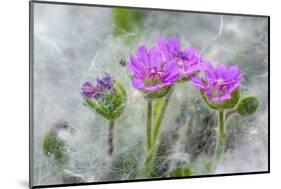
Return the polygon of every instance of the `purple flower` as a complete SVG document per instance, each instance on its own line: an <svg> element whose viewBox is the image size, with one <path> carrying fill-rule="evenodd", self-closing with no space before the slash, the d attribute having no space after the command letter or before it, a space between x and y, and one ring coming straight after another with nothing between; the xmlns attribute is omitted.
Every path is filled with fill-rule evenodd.
<svg viewBox="0 0 281 189"><path fill-rule="evenodd" d="M159 49L162 51L162 59L165 60L176 60L180 75L180 77L185 77L189 78L192 77L198 73L202 68L202 62L201 55L196 49L192 48L187 48L183 50L181 50L180 43L178 39L179 38L173 37L169 40L166 40L162 37L158 39L158 45Z"/></svg>
<svg viewBox="0 0 281 189"><path fill-rule="evenodd" d="M96 85L95 85L88 81L83 84L81 88L82 94L85 97L93 98L97 99L101 97L102 97L105 92L112 92L114 88L113 83L113 81L110 75L106 73L106 75L101 79L97 79Z"/></svg>
<svg viewBox="0 0 281 189"><path fill-rule="evenodd" d="M205 61L203 70L204 72L204 78L202 79L196 76L197 77L192 78L192 80L195 86L204 90L205 93L208 97L211 103L216 103L216 102L220 103L226 100L228 100L232 98L231 94L240 86L240 83L241 77L239 69L237 65L235 65L227 67L223 64L219 64L215 69L210 63L206 62Z"/></svg>
<svg viewBox="0 0 281 189"><path fill-rule="evenodd" d="M133 73L133 79L132 83L135 88L146 91L150 91L150 92L159 90L164 87L172 85L176 81L177 81L179 77L179 73L175 59L165 59L162 55L162 51L158 48L152 48L148 50L145 46L139 46L136 56L130 54L130 62L128 65L129 70Z"/></svg>
<svg viewBox="0 0 281 189"><path fill-rule="evenodd" d="M97 91L95 86L91 83L87 81L87 82L84 83L81 88L82 92L83 95L89 97L90 97L96 93L96 91Z"/></svg>
<svg viewBox="0 0 281 189"><path fill-rule="evenodd" d="M106 73L104 77L101 79L97 79L97 87L101 89L101 91L108 90L114 89L113 88L113 81L110 75Z"/></svg>

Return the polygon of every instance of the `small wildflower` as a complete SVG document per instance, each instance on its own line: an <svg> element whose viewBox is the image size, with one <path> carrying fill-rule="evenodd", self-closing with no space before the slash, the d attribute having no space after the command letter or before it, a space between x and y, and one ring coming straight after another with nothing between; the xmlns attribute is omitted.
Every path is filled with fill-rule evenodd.
<svg viewBox="0 0 281 189"><path fill-rule="evenodd" d="M192 81L196 87L203 89L205 94L207 95L211 103L219 103L223 102L232 98L232 94L238 87L239 89L241 77L239 69L237 65L230 66L228 67L223 64L219 64L215 69L210 63L206 62L205 61L203 72L204 70L204 77L200 78L197 76L193 78L192 77Z"/></svg>
<svg viewBox="0 0 281 189"><path fill-rule="evenodd" d="M164 38L159 38L158 41L158 48L161 49L162 53L162 59L167 60L176 60L180 75L181 78L188 78L188 79L196 75L202 68L202 60L201 55L196 49L192 48L187 48L181 51L180 42L177 37L173 37L169 40L165 40Z"/></svg>
<svg viewBox="0 0 281 189"><path fill-rule="evenodd" d="M169 86L173 84L179 77L179 70L178 72L176 61L174 60L162 59L165 57L161 56L161 52L162 53L160 49L155 47L147 50L145 46L140 46L136 56L130 54L130 64L128 64L128 68L133 74L133 79L132 83L134 87L141 90L153 92Z"/></svg>
<svg viewBox="0 0 281 189"><path fill-rule="evenodd" d="M110 92L114 89L113 85L113 81L110 75L108 74L107 74L101 79L97 79L96 85L88 81L83 84L81 88L83 96L92 98L97 99L101 97L105 92Z"/></svg>

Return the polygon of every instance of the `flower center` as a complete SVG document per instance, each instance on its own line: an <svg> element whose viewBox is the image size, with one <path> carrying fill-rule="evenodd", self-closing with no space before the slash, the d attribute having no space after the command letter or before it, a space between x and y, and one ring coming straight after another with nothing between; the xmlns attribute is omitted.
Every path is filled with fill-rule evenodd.
<svg viewBox="0 0 281 189"><path fill-rule="evenodd" d="M219 78L216 82L216 85L221 86L224 82L224 80L220 78L220 80Z"/></svg>
<svg viewBox="0 0 281 189"><path fill-rule="evenodd" d="M181 68L183 68L184 64L185 63L181 60L178 61L178 66Z"/></svg>
<svg viewBox="0 0 281 189"><path fill-rule="evenodd" d="M163 73L163 71L159 70L158 71L156 67L154 67L150 69L149 79L150 78L153 80L161 80L161 77Z"/></svg>
<svg viewBox="0 0 281 189"><path fill-rule="evenodd" d="M162 81L162 76L164 72L161 70L159 70L155 67L153 67L149 69L148 77L145 80L145 84L148 86L150 86L161 83Z"/></svg>
<svg viewBox="0 0 281 189"><path fill-rule="evenodd" d="M183 52L181 51L179 51L176 55L176 57L183 60L183 59L187 59L187 58Z"/></svg>
<svg viewBox="0 0 281 189"><path fill-rule="evenodd" d="M183 71L186 71L185 64L184 65L185 61L189 61L189 59L184 52L180 51L178 52L177 52L175 56L176 58L178 67Z"/></svg>

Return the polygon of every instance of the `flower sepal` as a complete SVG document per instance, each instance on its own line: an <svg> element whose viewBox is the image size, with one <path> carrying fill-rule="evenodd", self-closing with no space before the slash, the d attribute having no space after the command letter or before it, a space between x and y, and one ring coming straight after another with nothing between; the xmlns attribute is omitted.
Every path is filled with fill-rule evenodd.
<svg viewBox="0 0 281 189"><path fill-rule="evenodd" d="M200 92L206 104L211 108L217 110L231 109L235 107L237 104L239 100L240 96L240 91L238 87L237 89L232 92L231 95L231 99L223 101L224 102L216 102L212 101L204 91L203 89L200 89Z"/></svg>
<svg viewBox="0 0 281 189"><path fill-rule="evenodd" d="M191 79L190 78L184 77L180 78L179 78L177 82L178 83L182 83L187 82Z"/></svg>
<svg viewBox="0 0 281 189"><path fill-rule="evenodd" d="M104 117L109 120L114 120L119 117L122 113L124 109L127 99L127 95L124 86L119 82L115 80L113 80L113 88L114 90L106 92L104 92L100 98L94 99L96 98L85 97L85 105L86 105Z"/></svg>
<svg viewBox="0 0 281 189"><path fill-rule="evenodd" d="M172 87L171 86L167 86L165 87L164 87L156 91L143 91L144 95L145 98L148 99L156 99L161 98L167 95L172 89Z"/></svg>

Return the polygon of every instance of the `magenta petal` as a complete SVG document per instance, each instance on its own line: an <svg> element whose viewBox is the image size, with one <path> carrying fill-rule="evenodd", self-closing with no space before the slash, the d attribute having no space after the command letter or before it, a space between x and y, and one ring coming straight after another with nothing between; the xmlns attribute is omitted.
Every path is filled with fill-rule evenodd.
<svg viewBox="0 0 281 189"><path fill-rule="evenodd" d="M191 80L195 86L195 87L205 89L207 87L205 83L198 77L193 77Z"/></svg>
<svg viewBox="0 0 281 189"><path fill-rule="evenodd" d="M196 54L196 49L192 48L186 48L186 50L185 48L183 52L188 55L194 55L195 52Z"/></svg>
<svg viewBox="0 0 281 189"><path fill-rule="evenodd" d="M202 61L202 66L203 70L205 73L210 75L210 77L215 77L216 75L215 74L215 70L213 66L209 62L205 61L203 63Z"/></svg>
<svg viewBox="0 0 281 189"><path fill-rule="evenodd" d="M151 67L155 67L159 69L161 67L161 63L162 55L160 50L156 48L152 48L151 50L150 48L149 55L149 59L151 66Z"/></svg>
<svg viewBox="0 0 281 189"><path fill-rule="evenodd" d="M132 63L128 64L128 68L135 74L133 75L137 75L139 77L145 77L145 68L143 64L141 63L143 62L138 62L132 54L130 57L131 62Z"/></svg>
<svg viewBox="0 0 281 189"><path fill-rule="evenodd" d="M147 91L156 91L164 87L166 85L162 84L157 84L159 85L150 86L146 86L143 88Z"/></svg>
<svg viewBox="0 0 281 189"><path fill-rule="evenodd" d="M93 84L87 81L87 82L84 83L81 88L82 92L83 95L88 97L95 93L95 89Z"/></svg>
<svg viewBox="0 0 281 189"><path fill-rule="evenodd" d="M173 71L175 72L171 72L164 77L163 76L163 81L164 83L169 82L174 82L178 80L179 78L179 72L177 71Z"/></svg>
<svg viewBox="0 0 281 189"><path fill-rule="evenodd" d="M216 69L217 77L218 78L220 78L225 79L226 77L227 69L225 65L223 64L219 64Z"/></svg>
<svg viewBox="0 0 281 189"><path fill-rule="evenodd" d="M181 50L180 49L180 43L178 38L176 37L172 37L169 42L170 50L173 52Z"/></svg>
<svg viewBox="0 0 281 189"><path fill-rule="evenodd" d="M206 93L209 98L213 98L213 95L210 89L211 88L206 87L203 89L205 93L205 95Z"/></svg>
<svg viewBox="0 0 281 189"><path fill-rule="evenodd" d="M158 48L160 48L162 50L166 51L167 49L167 44L166 40L162 37L159 37L157 42Z"/></svg>
<svg viewBox="0 0 281 189"><path fill-rule="evenodd" d="M143 72L135 67L133 64L128 64L128 66L127 66L129 70L131 70L133 72L133 76L139 78L144 78L145 76L145 72L143 75Z"/></svg>
<svg viewBox="0 0 281 189"><path fill-rule="evenodd" d="M240 80L239 82L237 82L232 86L230 87L228 91L231 93L238 88L239 88L240 84Z"/></svg>
<svg viewBox="0 0 281 189"><path fill-rule="evenodd" d="M133 79L132 83L135 88L140 89L144 88L145 86L144 81L141 79L133 78Z"/></svg>
<svg viewBox="0 0 281 189"><path fill-rule="evenodd" d="M137 53L137 60L140 62L142 62L142 64L147 65L149 65L149 59L148 52L145 46L143 46L143 45L139 47Z"/></svg>
<svg viewBox="0 0 281 189"><path fill-rule="evenodd" d="M231 95L230 94L226 94L223 96L215 97L211 99L211 102L219 102L220 103L226 100L227 100L231 99Z"/></svg>
<svg viewBox="0 0 281 189"><path fill-rule="evenodd" d="M237 65L232 65L234 66L230 66L228 70L229 70L229 77L234 79L237 78L237 80L240 76L240 72L239 69Z"/></svg>
<svg viewBox="0 0 281 189"><path fill-rule="evenodd" d="M166 61L168 62L164 65L163 69L166 73L167 72L173 69L177 69L177 61L174 59L170 61Z"/></svg>

